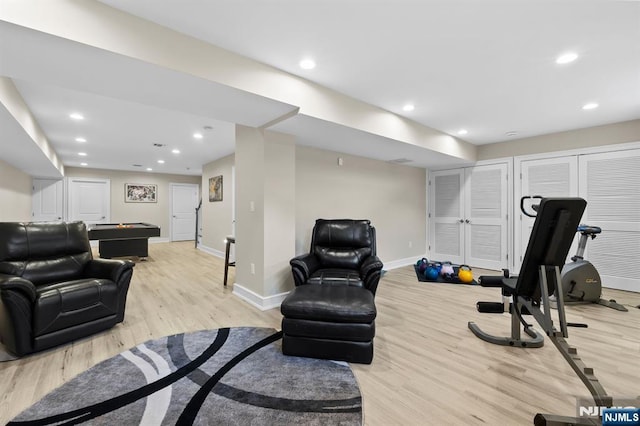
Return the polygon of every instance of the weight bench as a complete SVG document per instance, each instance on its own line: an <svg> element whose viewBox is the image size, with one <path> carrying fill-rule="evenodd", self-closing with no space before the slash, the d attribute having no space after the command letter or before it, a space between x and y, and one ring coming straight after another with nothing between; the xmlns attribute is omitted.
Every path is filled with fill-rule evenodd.
<svg viewBox="0 0 640 426"><path fill-rule="evenodd" d="M577 350L569 346L565 339L568 335L561 284L560 271L565 262L578 225L586 206L586 200L579 198L543 198L540 204L525 254L520 273L517 278L506 277L481 280L481 285L502 288L503 304L492 304L487 302L478 302L478 310L482 312L498 313L509 312L511 316L511 335L507 337L491 335L483 331L473 322L468 322L468 327L478 338L493 344L524 348L534 348L543 346L545 334L555 345L592 394L596 405L611 407L613 402L593 373L593 369L586 367L577 354ZM583 425L597 424L586 418L577 418L545 414L537 414L534 419L534 425ZM551 305L549 296L555 294L557 302L557 312L560 330L555 329L551 316ZM542 329L543 333L537 331L525 321L523 315L531 314ZM530 338L522 338L520 332L521 323L525 332ZM501 305L504 309L495 309Z"/></svg>

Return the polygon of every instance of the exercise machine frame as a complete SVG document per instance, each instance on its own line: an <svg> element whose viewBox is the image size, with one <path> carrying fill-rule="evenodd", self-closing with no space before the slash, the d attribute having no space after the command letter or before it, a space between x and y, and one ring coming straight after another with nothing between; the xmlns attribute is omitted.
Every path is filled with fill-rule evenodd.
<svg viewBox="0 0 640 426"><path fill-rule="evenodd" d="M550 339L588 389L597 405L603 407L612 407L613 401L594 374L593 369L586 366L578 355L577 350L569 345L565 339L568 335L560 269L564 263L571 245L576 228L586 207L586 201L580 198L545 198L541 201L522 265L521 272L517 278L502 278L497 285L495 282L487 286L501 286L504 306L511 316L511 335L507 337L493 336L483 331L473 322L468 322L468 327L478 338L493 344L525 348L534 348L544 346L544 334ZM534 418L535 426L585 425L599 425L599 420L591 418L581 418L538 413ZM559 330L555 327L552 319L550 297L553 293L556 297ZM545 333L543 334L535 330L522 317L527 314L531 314ZM520 331L521 323L525 333L532 339L522 339Z"/></svg>

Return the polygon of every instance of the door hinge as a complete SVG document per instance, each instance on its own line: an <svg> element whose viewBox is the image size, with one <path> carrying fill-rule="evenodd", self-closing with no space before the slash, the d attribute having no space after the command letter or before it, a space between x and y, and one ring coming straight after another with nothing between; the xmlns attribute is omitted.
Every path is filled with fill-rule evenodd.
<svg viewBox="0 0 640 426"><path fill-rule="evenodd" d="M428 217L431 218L431 213L428 213Z"/></svg>
<svg viewBox="0 0 640 426"><path fill-rule="evenodd" d="M520 256L520 262L522 262L522 256Z"/></svg>
<svg viewBox="0 0 640 426"><path fill-rule="evenodd" d="M520 175L520 180L522 180L523 176L521 172Z"/></svg>
<svg viewBox="0 0 640 426"><path fill-rule="evenodd" d="M506 255L506 260L510 259L509 258L508 252Z"/></svg>

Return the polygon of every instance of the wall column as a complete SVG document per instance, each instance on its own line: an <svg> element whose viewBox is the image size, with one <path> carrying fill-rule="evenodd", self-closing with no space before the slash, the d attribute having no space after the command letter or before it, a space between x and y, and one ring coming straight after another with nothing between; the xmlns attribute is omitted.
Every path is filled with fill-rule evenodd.
<svg viewBox="0 0 640 426"><path fill-rule="evenodd" d="M289 261L295 254L295 142L293 136L271 131L236 125L236 280L233 293L264 310L277 307L293 285L290 270Z"/></svg>

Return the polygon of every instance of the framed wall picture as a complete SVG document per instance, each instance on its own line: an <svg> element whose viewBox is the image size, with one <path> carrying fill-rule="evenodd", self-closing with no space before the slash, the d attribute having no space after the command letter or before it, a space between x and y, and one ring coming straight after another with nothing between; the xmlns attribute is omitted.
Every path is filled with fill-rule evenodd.
<svg viewBox="0 0 640 426"><path fill-rule="evenodd" d="M209 179L209 201L211 202L218 201L222 201L223 197L223 176L219 175Z"/></svg>
<svg viewBox="0 0 640 426"><path fill-rule="evenodd" d="M157 203L157 184L135 184L125 183L125 202L132 203Z"/></svg>

